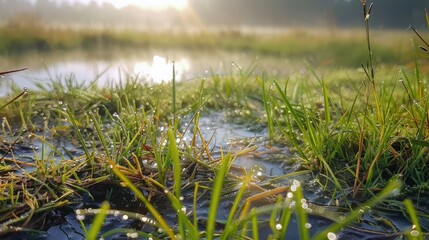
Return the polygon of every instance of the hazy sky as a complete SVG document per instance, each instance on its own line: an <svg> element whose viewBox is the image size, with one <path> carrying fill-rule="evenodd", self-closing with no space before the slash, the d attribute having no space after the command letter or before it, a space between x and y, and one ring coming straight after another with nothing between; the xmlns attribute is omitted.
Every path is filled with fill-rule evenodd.
<svg viewBox="0 0 429 240"><path fill-rule="evenodd" d="M96 2L100 4L103 3L110 3L114 5L115 7L120 8L125 7L131 4L131 5L135 5L140 7L143 8L155 10L162 10L171 7L176 9L181 10L185 9L188 5L188 0L57 0L55 1L60 3L63 2L73 3L78 2L88 4L86 3L92 2Z"/></svg>

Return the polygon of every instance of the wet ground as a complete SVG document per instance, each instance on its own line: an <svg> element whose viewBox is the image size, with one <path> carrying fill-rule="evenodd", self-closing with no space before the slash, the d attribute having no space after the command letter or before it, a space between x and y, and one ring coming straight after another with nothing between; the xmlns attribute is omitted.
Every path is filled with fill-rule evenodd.
<svg viewBox="0 0 429 240"><path fill-rule="evenodd" d="M268 184L272 186L289 186L295 180L300 181L304 187L306 200L323 207L335 213L341 214L343 209L335 206L338 202L341 206L341 195L335 198L323 191L316 178L315 173L308 171L293 177L277 178L292 173L303 170L298 162L293 159L287 147L279 144L275 145L267 141L267 133L264 127L257 124L235 123L224 112L208 113L200 118L199 127L205 139L213 139L209 142L213 157L219 156L221 149L237 152L247 146L257 146L256 150L246 155L237 157L234 163L236 169L234 174L240 175L241 169L254 173L259 185L264 186ZM112 209L134 212L146 213L144 206L137 201L129 201L133 198L132 194L120 187L98 186L91 190L94 200L84 193L74 206L58 209L49 214L46 231L35 233L27 233L15 234L5 239L84 239L84 233L75 213L75 209L98 209L102 200L109 199ZM410 228L410 224L405 213L401 212L394 204L379 206L365 214L363 220L337 234L337 239L402 239L394 234L395 230L399 232ZM18 138L14 148L2 148L14 150L1 152L4 157L14 157L21 161L31 163L35 156L40 158L44 147L44 154L49 154L52 150L36 138L30 137L24 132L21 137L13 136L3 136L4 144ZM154 230L138 221L129 219L121 215L108 217L102 231L121 228L131 228L150 231ZM83 154L82 149L73 145L67 138L51 136L48 132L39 131L38 134L43 135L52 142L54 147L67 156L66 152L76 155ZM218 227L223 228L222 224L227 218L236 193L232 191L224 194L218 213ZM197 213L201 229L205 228L204 223L207 217L210 198L210 193L202 193L198 201ZM330 225L332 221L322 215L309 215L309 222L310 233L314 234ZM174 224L176 220L176 212L169 208L167 203L156 199L154 204L169 223ZM188 130L184 134L184 141L189 141L194 126L185 124L190 122L190 118L184 118L182 124L181 131ZM188 212L193 208L193 189L184 192L184 203ZM294 217L288 229L287 239L299 239ZM260 225L260 238L265 240L271 232L268 222ZM126 234L119 234L109 239L127 239ZM92 221L92 217L86 217L83 222L89 227ZM422 222L422 227L429 226L429 222L426 220ZM30 166L26 171L32 171ZM425 211L429 211L427 205Z"/></svg>

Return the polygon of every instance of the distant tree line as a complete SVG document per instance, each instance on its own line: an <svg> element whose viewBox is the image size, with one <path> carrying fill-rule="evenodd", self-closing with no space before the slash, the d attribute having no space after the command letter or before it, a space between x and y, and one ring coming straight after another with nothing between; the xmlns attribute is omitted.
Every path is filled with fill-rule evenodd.
<svg viewBox="0 0 429 240"><path fill-rule="evenodd" d="M360 0L188 0L195 18L206 26L228 26L232 27L255 26L288 27L292 26L315 27L356 27L362 25L362 9ZM58 23L115 26L145 27L183 27L193 22L186 21L182 14L172 9L161 12L157 12L130 7L118 9L107 3L100 5L94 2L88 5L57 4L54 0L37 0L32 3L28 0L0 0L0 20L5 20L20 13L29 13L37 15L45 22ZM421 27L425 26L425 9L429 8L429 1L419 0L376 0L367 2L375 2L371 19L372 27L405 29L410 25Z"/></svg>
<svg viewBox="0 0 429 240"><path fill-rule="evenodd" d="M362 23L362 9L360 0L254 0L191 0L192 4L201 17L208 22L215 24L238 24L281 26L287 26L292 25L296 26L351 27L360 26ZM429 7L429 1L417 0L376 0L367 2L369 3L374 2L373 13L371 17L371 22L374 27L395 28L406 28L410 25L417 25L421 26L425 24L425 14L424 10Z"/></svg>

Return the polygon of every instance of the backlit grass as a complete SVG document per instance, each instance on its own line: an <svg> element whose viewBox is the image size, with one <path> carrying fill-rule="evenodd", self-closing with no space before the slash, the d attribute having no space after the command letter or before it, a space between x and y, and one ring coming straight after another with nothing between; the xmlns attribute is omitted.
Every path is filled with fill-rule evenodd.
<svg viewBox="0 0 429 240"><path fill-rule="evenodd" d="M43 86L39 84L39 90L20 91L0 104L1 126L0 236L24 232L39 234L63 218L55 218L54 211L74 211L87 239L106 238L120 234L131 238L174 239L260 239L260 226L267 226L269 239L283 239L294 226L300 239L336 239L341 229L352 229L379 237L404 237L423 239L428 236L428 213L424 206L429 185L428 152L429 123L428 72L421 67L418 55L419 48L405 44L410 53L398 65L414 59L414 67L386 64L395 60L401 42L380 40L369 31L369 18L364 18L366 35L354 34L335 38L321 35L318 42L302 32L265 38L233 32L174 35L177 39L171 47L218 48L252 51L257 53L304 56L316 55L324 59L339 58L346 65L356 63L355 56L363 63L361 68L318 69L310 59L301 71L286 78L275 79L268 75L255 76L252 65L244 69L234 66L237 73L226 76L213 75L206 79L158 84L149 84L133 76L113 87L98 88L96 81L82 86L72 77ZM297 171L266 180L259 179L257 171L236 166L234 162L237 157L258 154L258 145L251 142L239 148L212 150L213 138L205 138L199 126L201 114L223 110L232 122L258 124L267 127L268 144L286 144L292 156L302 166ZM8 25L1 27L15 41L16 47L5 41L4 48L12 53L18 49L50 50L98 46L118 46L135 41L133 47L164 47L163 42L155 40L166 34L132 37L114 32L74 30L75 38L65 45L55 34L65 30L36 25L39 31L14 31ZM383 218L389 230L381 231L363 229L360 224L365 215L382 208L401 212L409 221L409 228L399 228ZM310 173L313 181L331 200L327 206L309 202L304 196L305 182L296 179ZM104 231L102 227L108 217L125 220L132 219L144 226L140 229L117 228ZM116 209L109 196L114 191L125 191L130 203L139 203L137 208ZM216 218L222 202L227 197L233 200L226 221ZM41 150L28 146L35 154L29 159L19 155L18 149L38 140ZM315 229L308 221L312 215L332 223L328 227ZM200 217L198 209L201 199L208 201L206 217ZM90 201L98 202L99 208L85 208L84 196ZM73 149L57 143L64 139L73 145ZM191 139L184 139L184 130L191 134ZM364 16L369 16L369 10L364 3ZM167 210L157 208L162 202ZM94 196L105 196L99 202ZM283 179L291 180L285 185ZM36 35L37 41L30 40Z"/></svg>
<svg viewBox="0 0 429 240"><path fill-rule="evenodd" d="M366 40L362 31L356 29L348 30L337 29L325 30L286 30L282 33L266 34L256 32L243 32L239 30L205 30L185 32L165 31L155 32L114 29L84 28L72 28L52 26L39 20L25 17L9 20L0 26L0 35L2 39L0 43L0 56L14 56L34 52L44 53L77 50L90 51L108 49L112 52L115 48L121 51L125 49L182 49L192 51L204 51L208 52L218 50L248 52L263 56L271 56L295 59L308 59L317 66L342 67L358 67L366 57L365 46L361 44ZM409 41L410 35L405 31L395 31L379 30L373 35L374 63L394 64L407 64L412 62L412 57L409 53Z"/></svg>

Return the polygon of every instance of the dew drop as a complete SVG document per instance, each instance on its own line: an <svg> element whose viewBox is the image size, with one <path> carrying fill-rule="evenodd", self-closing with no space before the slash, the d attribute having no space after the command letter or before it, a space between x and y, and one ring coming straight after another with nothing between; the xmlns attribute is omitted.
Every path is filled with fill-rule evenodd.
<svg viewBox="0 0 429 240"><path fill-rule="evenodd" d="M415 230L412 230L410 233L411 236L415 237L419 236L419 231Z"/></svg>
<svg viewBox="0 0 429 240"><path fill-rule="evenodd" d="M275 226L277 230L281 230L283 228L281 224L276 224L276 226Z"/></svg>
<svg viewBox="0 0 429 240"><path fill-rule="evenodd" d="M79 220L84 220L85 219L85 215L78 214L77 216L76 214L76 219Z"/></svg>
<svg viewBox="0 0 429 240"><path fill-rule="evenodd" d="M332 232L329 232L327 235L328 239L331 240L336 240L337 238L336 234Z"/></svg>
<svg viewBox="0 0 429 240"><path fill-rule="evenodd" d="M305 227L308 229L309 229L313 226L309 223L305 223Z"/></svg>
<svg viewBox="0 0 429 240"><path fill-rule="evenodd" d="M300 187L300 182L297 180L293 180L293 181L292 185L296 187L296 188Z"/></svg>
<svg viewBox="0 0 429 240"><path fill-rule="evenodd" d="M400 189L399 188L395 188L394 190L393 188L392 195L392 196L396 196L395 197L399 195L400 193Z"/></svg>
<svg viewBox="0 0 429 240"><path fill-rule="evenodd" d="M136 232L130 232L132 233L127 233L127 237L132 238L138 238L138 233Z"/></svg>
<svg viewBox="0 0 429 240"><path fill-rule="evenodd" d="M129 216L128 218L128 215L123 215L122 218L124 220L128 220Z"/></svg>

